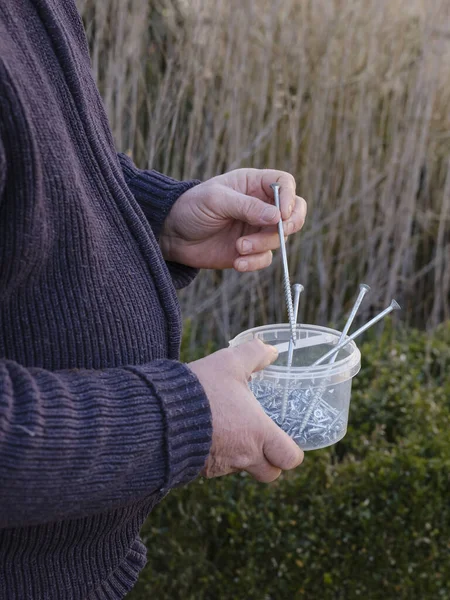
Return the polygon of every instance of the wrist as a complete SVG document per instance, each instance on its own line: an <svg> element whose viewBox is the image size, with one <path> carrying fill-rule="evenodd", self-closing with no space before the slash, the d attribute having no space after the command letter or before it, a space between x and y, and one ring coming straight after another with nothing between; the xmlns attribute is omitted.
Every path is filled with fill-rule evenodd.
<svg viewBox="0 0 450 600"><path fill-rule="evenodd" d="M183 219L186 220L185 210L183 209L189 190L180 195L171 207L164 221L158 242L163 258L167 261L175 262L186 265L185 258L179 250L183 240L182 232L178 226L183 223Z"/></svg>
<svg viewBox="0 0 450 600"><path fill-rule="evenodd" d="M174 261L172 249L173 245L170 234L166 233L166 223L165 223L162 230L159 240L159 246L163 257L165 261Z"/></svg>
<svg viewBox="0 0 450 600"><path fill-rule="evenodd" d="M181 196L173 205L164 222L158 242L162 254L165 261L177 262L181 264L185 264L183 258L177 250L180 244L180 236L177 230L177 216Z"/></svg>

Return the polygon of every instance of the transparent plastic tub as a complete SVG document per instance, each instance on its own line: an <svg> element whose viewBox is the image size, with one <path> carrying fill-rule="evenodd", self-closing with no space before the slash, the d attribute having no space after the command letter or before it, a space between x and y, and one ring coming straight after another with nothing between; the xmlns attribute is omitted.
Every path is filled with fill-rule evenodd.
<svg viewBox="0 0 450 600"><path fill-rule="evenodd" d="M257 337L267 344L275 345L280 353L276 362L261 371L253 374L249 386L267 414L304 450L312 450L329 446L337 442L345 436L347 429L352 379L360 370L360 352L353 341L339 351L336 361L332 364L325 364L314 367L309 366L337 344L341 333L336 330L319 326L303 324L296 327L296 345L293 355L292 367L287 369L287 360L290 331L289 324L275 324L251 329L243 332L228 343L233 347ZM287 406L284 422L281 422L281 411L284 398Z"/></svg>

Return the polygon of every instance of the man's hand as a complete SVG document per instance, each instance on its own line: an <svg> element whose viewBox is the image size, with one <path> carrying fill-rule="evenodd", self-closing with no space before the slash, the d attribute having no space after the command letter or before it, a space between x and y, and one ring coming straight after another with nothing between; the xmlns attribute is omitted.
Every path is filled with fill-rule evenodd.
<svg viewBox="0 0 450 600"><path fill-rule="evenodd" d="M236 347L221 350L205 358L193 362L188 365L198 378L205 391L211 405L213 432L211 450L203 474L210 478L244 470L258 480L264 482L271 482L279 476L282 470L293 469L303 461L303 452L288 435L284 432L266 415L256 399L248 388L248 380L253 372L263 369L276 359L277 351L272 347L264 344L259 340L254 340Z"/></svg>
<svg viewBox="0 0 450 600"><path fill-rule="evenodd" d="M214 268L221 269L233 267L240 272L257 270L268 266L272 259L271 250L279 247L279 238L276 225L280 219L280 213L273 203L273 191L269 184L277 182L281 185L280 196L280 206L286 235L299 231L303 225L306 214L306 201L296 195L295 179L289 173L273 170L239 169L211 179L185 192L175 203L165 221L159 244L165 259L198 268Z"/></svg>

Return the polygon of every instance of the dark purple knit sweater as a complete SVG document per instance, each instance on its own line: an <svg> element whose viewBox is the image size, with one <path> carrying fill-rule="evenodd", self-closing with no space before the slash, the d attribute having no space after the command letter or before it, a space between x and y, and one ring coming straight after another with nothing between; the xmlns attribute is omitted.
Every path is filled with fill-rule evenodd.
<svg viewBox="0 0 450 600"><path fill-rule="evenodd" d="M131 589L147 557L138 533L149 512L168 490L196 478L207 457L211 438L210 406L198 381L186 366L178 362L181 323L175 288L188 283L195 271L163 261L157 240L165 217L176 199L195 182L179 182L152 171L139 171L128 158L116 154L104 110L91 73L86 39L73 0L0 0L0 599L9 600L121 599Z"/></svg>

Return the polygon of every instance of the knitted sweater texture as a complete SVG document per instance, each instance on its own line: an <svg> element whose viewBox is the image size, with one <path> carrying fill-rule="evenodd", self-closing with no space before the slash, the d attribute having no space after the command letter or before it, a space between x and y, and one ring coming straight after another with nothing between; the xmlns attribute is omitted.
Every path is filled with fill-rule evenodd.
<svg viewBox="0 0 450 600"><path fill-rule="evenodd" d="M150 511L170 489L196 478L207 458L211 440L210 408L201 385L188 367L178 361L181 330L181 318L175 288L188 284L196 272L190 268L164 262L157 241L165 218L176 199L197 182L180 182L153 171L139 171L128 157L116 153L105 113L92 76L84 30L73 0L1 0L0 5L0 600L119 600L131 589L147 559L139 531Z"/></svg>

